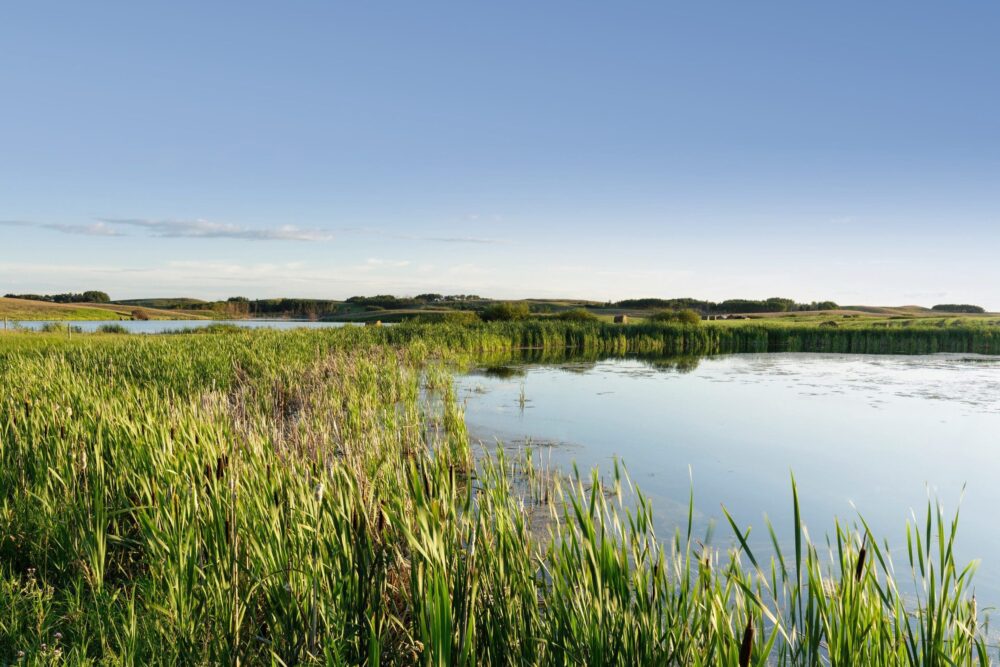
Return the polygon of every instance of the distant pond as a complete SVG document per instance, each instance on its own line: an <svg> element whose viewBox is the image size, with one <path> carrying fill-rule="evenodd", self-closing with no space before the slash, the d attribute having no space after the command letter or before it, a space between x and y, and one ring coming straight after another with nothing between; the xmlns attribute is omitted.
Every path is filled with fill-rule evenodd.
<svg viewBox="0 0 1000 667"><path fill-rule="evenodd" d="M321 322L302 320L280 320L252 319L250 320L119 320L97 321L30 321L10 322L7 326L38 330L50 324L66 325L88 332L94 332L104 325L122 326L132 333L152 334L173 331L195 329L220 324L251 328L267 328L284 330L302 328L336 328L350 325L355 323L335 322Z"/></svg>
<svg viewBox="0 0 1000 667"><path fill-rule="evenodd" d="M905 523L913 511L922 523L929 496L942 502L948 519L962 503L958 540L959 560L982 559L974 580L981 600L1000 604L1000 531L995 527L1000 496L1000 357L969 355L883 356L820 354L748 354L699 359L612 359L582 362L510 364L480 368L456 378L460 399L464 401L469 431L486 446L533 447L535 458L566 471L576 461L583 475L596 465L608 479L615 456L623 461L632 479L652 500L660 538L667 539L686 522L688 495L693 481L698 537L715 524L714 546L727 546L733 537L719 506L724 503L742 527L752 526L751 544L766 557L772 552L763 516L769 516L784 547L790 548L793 525L790 473L795 472L805 521L814 544L823 545L836 517L854 524L860 511L879 540L889 539L897 569L906 568Z"/></svg>

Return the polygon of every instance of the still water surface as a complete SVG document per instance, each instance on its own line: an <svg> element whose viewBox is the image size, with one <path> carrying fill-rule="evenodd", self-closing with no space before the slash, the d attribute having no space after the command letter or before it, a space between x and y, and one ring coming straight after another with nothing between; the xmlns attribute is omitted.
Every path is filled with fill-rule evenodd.
<svg viewBox="0 0 1000 667"><path fill-rule="evenodd" d="M825 534L832 534L834 517L853 522L861 511L879 540L889 539L900 575L905 565L905 522L914 511L922 524L928 497L940 500L948 517L960 506L959 559L983 561L975 580L980 600L1000 603L1000 443L1000 358L971 355L887 356L812 354L752 354L707 358L691 364L624 359L480 369L457 379L471 433L489 447L500 441L513 446L531 444L541 458L565 470L574 460L584 472L595 466L609 472L615 457L623 460L634 482L652 499L660 535L665 538L686 521L687 501L693 475L697 534L716 524L715 546L727 546L732 535L719 508L723 503L743 526L752 526L755 549L770 551L763 515L769 516L789 550L793 526L790 473L795 473L805 520L814 543L824 543Z"/></svg>

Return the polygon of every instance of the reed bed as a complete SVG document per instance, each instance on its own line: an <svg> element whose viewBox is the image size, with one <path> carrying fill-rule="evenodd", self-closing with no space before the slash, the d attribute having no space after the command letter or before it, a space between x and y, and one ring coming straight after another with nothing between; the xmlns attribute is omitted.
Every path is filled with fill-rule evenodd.
<svg viewBox="0 0 1000 667"><path fill-rule="evenodd" d="M811 542L799 519L795 492L794 554L776 553L765 562L748 549L747 530L732 519L731 548L711 548L694 539L690 522L668 537L654 534L651 503L618 466L604 475L538 470L529 456L473 455L448 366L522 346L628 352L658 346L690 352L699 345L764 344L759 333L696 333L693 327L618 328L560 323L476 326L418 326L290 332L248 331L160 336L12 334L0 342L0 664L735 665L990 665L984 620L969 592L974 568L954 562L956 524L929 505L925 524L907 527L908 553L894 555L865 528L836 524L826 546Z"/></svg>

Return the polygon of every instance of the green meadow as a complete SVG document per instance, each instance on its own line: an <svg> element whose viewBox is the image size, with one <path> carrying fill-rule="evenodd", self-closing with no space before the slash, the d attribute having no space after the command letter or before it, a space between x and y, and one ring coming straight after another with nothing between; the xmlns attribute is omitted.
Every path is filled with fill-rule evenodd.
<svg viewBox="0 0 1000 667"><path fill-rule="evenodd" d="M596 356L646 352L681 355L779 351L1000 353L1000 328L985 324L842 327L764 322L613 324L549 319L466 325L442 323L287 332L227 330L165 335L0 333L0 664L230 665L985 665L997 654L987 643L986 619L973 594L975 565L955 561L958 519L943 517L931 503L916 523L899 523L908 549L890 553L884 535L870 534L863 520L805 528L799 519L797 488L789 478L788 503L795 510L794 547L764 558L748 549L748 528L730 519L720 547L705 547L688 522L671 535L654 534L653 506L620 465L596 471L546 470L531 457L479 450L470 439L451 381L454 371L528 347L540 354Z"/></svg>

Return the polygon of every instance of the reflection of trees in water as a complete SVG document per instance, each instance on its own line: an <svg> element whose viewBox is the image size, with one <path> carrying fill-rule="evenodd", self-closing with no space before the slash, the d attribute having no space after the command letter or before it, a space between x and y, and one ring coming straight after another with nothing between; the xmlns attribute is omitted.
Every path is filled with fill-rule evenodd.
<svg viewBox="0 0 1000 667"><path fill-rule="evenodd" d="M490 356L480 359L481 367L471 373L499 379L525 377L529 365L552 365L565 372L579 374L583 374L592 370L601 362L615 360L631 360L638 361L651 370L684 374L692 372L697 369L703 357L695 355L671 356L637 355L613 355L565 350L555 350L531 349L500 355Z"/></svg>
<svg viewBox="0 0 1000 667"><path fill-rule="evenodd" d="M486 354L479 357L479 364L488 368L498 368L528 364L558 364L572 362L595 362L611 358L619 358L605 353L575 350L571 348L559 348L553 349L531 348L506 352Z"/></svg>
<svg viewBox="0 0 1000 667"><path fill-rule="evenodd" d="M483 368L480 373L487 377L499 379L506 379L525 376L527 371L525 366L517 365L497 365Z"/></svg>
<svg viewBox="0 0 1000 667"><path fill-rule="evenodd" d="M698 356L680 356L676 357L656 358L639 358L639 360L652 369L669 372L676 372L682 374L690 373L697 369L702 358Z"/></svg>

